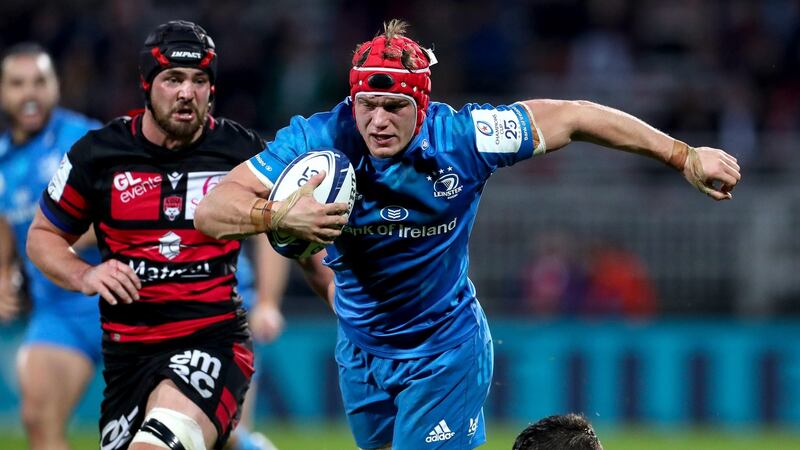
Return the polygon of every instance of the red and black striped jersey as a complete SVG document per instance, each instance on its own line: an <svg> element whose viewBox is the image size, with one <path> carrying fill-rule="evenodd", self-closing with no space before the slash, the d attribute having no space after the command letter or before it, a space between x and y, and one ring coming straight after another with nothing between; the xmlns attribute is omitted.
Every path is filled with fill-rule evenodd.
<svg viewBox="0 0 800 450"><path fill-rule="evenodd" d="M236 291L235 271L241 242L213 239L193 227L194 212L201 199L229 171L264 148L264 141L254 132L230 120L208 118L202 137L188 147L174 150L158 146L146 140L141 132L142 116L116 118L102 129L90 132L75 144L65 157L39 202L43 213L57 227L70 234L81 235L93 224L103 260L116 259L129 265L141 280L140 300L128 305L120 304L112 306L100 300L102 327L110 341L151 343L188 336L205 327L229 321L242 322L241 301Z"/></svg>

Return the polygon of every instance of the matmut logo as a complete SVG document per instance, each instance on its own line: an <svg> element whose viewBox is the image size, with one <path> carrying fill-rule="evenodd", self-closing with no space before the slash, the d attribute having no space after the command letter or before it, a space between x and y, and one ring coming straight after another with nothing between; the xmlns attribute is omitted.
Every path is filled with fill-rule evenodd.
<svg viewBox="0 0 800 450"><path fill-rule="evenodd" d="M159 220L160 206L162 175L156 172L142 172L126 171L115 173L112 180L111 211L112 218L118 220Z"/></svg>

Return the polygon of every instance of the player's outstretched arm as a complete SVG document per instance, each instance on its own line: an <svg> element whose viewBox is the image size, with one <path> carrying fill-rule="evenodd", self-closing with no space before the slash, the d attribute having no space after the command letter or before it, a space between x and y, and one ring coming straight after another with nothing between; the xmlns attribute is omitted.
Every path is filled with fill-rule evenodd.
<svg viewBox="0 0 800 450"><path fill-rule="evenodd" d="M739 165L734 157L721 150L708 147L694 148L663 133L638 118L618 110L586 101L540 100L524 101L542 133L548 151L554 151L568 144L573 140L592 142L607 147L648 156L660 160L681 172L692 185L716 200L732 199L731 192L741 178Z"/></svg>
<svg viewBox="0 0 800 450"><path fill-rule="evenodd" d="M274 230L284 231L307 241L328 244L341 234L341 228L347 223L347 217L342 215L347 209L347 204L321 204L315 200L311 194L324 178L324 172L314 176L289 199L279 202L266 201L269 191L243 162L225 176L222 181L203 198L196 211L194 222L197 229L208 235L218 239L238 239L258 233Z"/></svg>
<svg viewBox="0 0 800 450"><path fill-rule="evenodd" d="M131 267L116 260L108 260L94 267L81 259L71 247L80 237L63 232L54 225L38 209L28 232L26 251L32 262L54 283L65 289L82 292L87 295L99 295L113 306L119 302L130 303L139 298L138 291L141 287L141 282Z"/></svg>

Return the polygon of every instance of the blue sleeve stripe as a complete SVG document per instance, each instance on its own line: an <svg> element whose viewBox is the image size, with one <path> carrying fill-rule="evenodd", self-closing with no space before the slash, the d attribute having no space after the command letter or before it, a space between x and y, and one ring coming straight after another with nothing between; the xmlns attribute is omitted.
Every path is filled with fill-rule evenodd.
<svg viewBox="0 0 800 450"><path fill-rule="evenodd" d="M285 163L270 151L268 146L263 151L247 160L247 165L265 186L270 187L276 182L283 170L287 167L288 163Z"/></svg>
<svg viewBox="0 0 800 450"><path fill-rule="evenodd" d="M255 159L259 156L258 155L246 161L246 165L250 170L262 184L268 189L272 189L273 183L262 171L262 165Z"/></svg>
<svg viewBox="0 0 800 450"><path fill-rule="evenodd" d="M60 219L50 208L45 199L46 193L43 193L39 201L39 205L42 212L45 217L58 228L66 233L73 235L80 235L84 233L78 230L74 227Z"/></svg>

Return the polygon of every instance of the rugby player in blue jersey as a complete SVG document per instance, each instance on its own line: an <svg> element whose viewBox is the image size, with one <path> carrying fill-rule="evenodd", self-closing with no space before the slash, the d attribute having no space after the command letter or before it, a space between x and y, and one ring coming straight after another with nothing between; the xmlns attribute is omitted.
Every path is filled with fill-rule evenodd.
<svg viewBox="0 0 800 450"><path fill-rule="evenodd" d="M661 160L681 172L690 183L716 200L728 199L741 176L735 159L721 150L704 147L693 148L624 113L586 101L528 100L504 106L469 104L457 111L445 104L430 101L430 68L436 61L432 53L404 35L405 23L391 20L382 34L356 48L350 73L350 96L330 111L293 119L261 153L236 167L202 202L195 216L195 227L214 237L231 237L278 229L315 242L328 243L325 264L335 272L334 287L328 288L340 326L336 354L345 411L357 445L363 449L470 449L486 441L482 407L489 391L493 367L493 350L488 325L468 275L468 240L485 183L495 170L563 147L573 140L583 140ZM348 219L345 204L319 205L307 194L286 203L264 200L281 172L298 155L324 146L345 152L356 170L358 195ZM307 186L316 187L325 176L321 174L309 180Z"/></svg>
<svg viewBox="0 0 800 450"><path fill-rule="evenodd" d="M97 300L77 292L69 292L55 285L39 272L25 256L26 235L37 208L39 194L47 185L63 156L78 139L91 129L99 128L101 123L57 106L59 95L58 81L51 59L42 47L33 43L20 43L8 49L0 63L0 97L9 128L0 137L0 212L3 224L0 228L0 309L0 316L8 320L16 313L18 297L12 280L14 264L18 261L28 280L28 291L32 304L32 312L23 344L18 354L18 375L21 393L21 416L31 449L67 450L66 427L68 419L91 379L101 356L101 335ZM98 263L100 256L90 237L74 245L84 259Z"/></svg>

